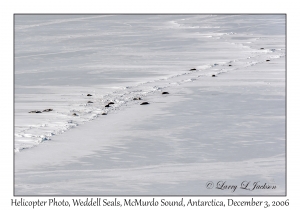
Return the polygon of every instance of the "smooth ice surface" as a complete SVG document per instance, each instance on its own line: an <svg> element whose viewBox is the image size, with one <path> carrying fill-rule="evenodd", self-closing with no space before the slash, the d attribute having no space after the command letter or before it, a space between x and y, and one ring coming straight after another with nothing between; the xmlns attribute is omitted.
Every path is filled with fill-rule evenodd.
<svg viewBox="0 0 300 210"><path fill-rule="evenodd" d="M89 15L16 15L15 21L15 194L22 195L57 194L62 195L238 195L285 195L285 15ZM229 185L240 185L244 180L276 186L276 190L228 190L208 189L204 186L209 182L225 181ZM27 113L33 110L49 109L53 112ZM110 101L116 103L108 108L103 107ZM148 101L150 105L140 106L143 101ZM162 95L161 91L169 91L170 95ZM134 97L142 97L142 101L134 101Z"/></svg>

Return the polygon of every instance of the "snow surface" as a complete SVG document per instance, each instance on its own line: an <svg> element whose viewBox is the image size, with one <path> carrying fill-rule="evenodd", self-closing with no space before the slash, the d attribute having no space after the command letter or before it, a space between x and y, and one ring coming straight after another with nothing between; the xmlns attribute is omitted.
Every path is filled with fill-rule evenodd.
<svg viewBox="0 0 300 210"><path fill-rule="evenodd" d="M15 194L20 195L206 195L285 195L285 15L279 15L16 15L15 22ZM229 190L208 189L204 186L209 181L216 183L220 181L238 185L245 180L276 185L276 190L237 190L233 193ZM27 113L33 110L49 109L53 112ZM116 103L108 108L103 107L110 101ZM150 105L138 106L143 101L148 101ZM168 91L170 95L162 95L161 91ZM139 96L144 100L132 100Z"/></svg>

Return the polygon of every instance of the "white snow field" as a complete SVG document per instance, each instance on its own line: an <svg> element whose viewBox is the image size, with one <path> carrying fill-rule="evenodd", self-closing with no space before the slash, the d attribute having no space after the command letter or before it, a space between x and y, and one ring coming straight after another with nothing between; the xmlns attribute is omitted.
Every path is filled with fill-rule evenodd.
<svg viewBox="0 0 300 210"><path fill-rule="evenodd" d="M285 62L286 58L285 39L285 15L15 15L15 195L245 195L286 195L285 177L286 137ZM140 106L141 102L149 102L149 105ZM104 107L110 102L115 102L109 107ZM41 113L28 113L31 111L41 111ZM46 109L54 109L49 112L42 112ZM132 100L139 97L143 100ZM165 90L170 94L162 94Z"/></svg>

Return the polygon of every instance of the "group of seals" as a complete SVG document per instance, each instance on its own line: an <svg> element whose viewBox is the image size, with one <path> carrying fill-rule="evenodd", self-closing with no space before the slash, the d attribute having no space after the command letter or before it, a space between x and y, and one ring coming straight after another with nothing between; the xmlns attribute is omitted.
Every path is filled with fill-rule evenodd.
<svg viewBox="0 0 300 210"><path fill-rule="evenodd" d="M139 105L147 105L151 103L148 102L143 102ZM165 94L169 94L169 92L162 92L163 96ZM134 98L133 100L142 100L140 98L138 99Z"/></svg>
<svg viewBox="0 0 300 210"><path fill-rule="evenodd" d="M114 102L109 102L106 106L105 104L105 108L111 107L109 106L114 104ZM107 115L107 113L102 113L102 115Z"/></svg>
<svg viewBox="0 0 300 210"><path fill-rule="evenodd" d="M267 62L271 61L269 60L269 59L265 61ZM262 50L265 48L260 48Z"/></svg>
<svg viewBox="0 0 300 210"><path fill-rule="evenodd" d="M109 106L115 103L113 102L109 102L106 106L105 104L105 108L111 107ZM73 116L79 116L75 113L73 113ZM88 101L87 103L94 103L92 101ZM93 96L91 94L87 94L87 96ZM107 115L107 113L102 113L102 115Z"/></svg>
<svg viewBox="0 0 300 210"><path fill-rule="evenodd" d="M195 68L193 68L188 71L194 71L198 69ZM161 94L169 94L165 92L164 92ZM212 75L212 77L215 77L215 75ZM233 65L228 65L231 66Z"/></svg>
<svg viewBox="0 0 300 210"><path fill-rule="evenodd" d="M49 112L54 110L52 109L46 109L42 111L40 111L36 110L28 112L29 113L36 113Z"/></svg>
<svg viewBox="0 0 300 210"><path fill-rule="evenodd" d="M198 70L196 68L192 68L188 71L193 71ZM167 92L163 92L162 94L169 94ZM216 77L215 73L214 75L213 73L212 77ZM230 63L229 66L232 66ZM268 59L267 61L269 61ZM137 99L136 98L136 100L137 100Z"/></svg>
<svg viewBox="0 0 300 210"><path fill-rule="evenodd" d="M111 107L109 106L115 104L114 102L109 102L106 106L105 104L105 108ZM42 111L34 110L35 111L31 111L28 113L42 113ZM43 110L43 112L49 112L54 110L52 109L47 109ZM143 102L139 105L147 105L151 103L148 102ZM138 97L134 98L132 99L134 100L142 100L142 98ZM80 116L76 113L73 113L72 116ZM162 92L162 94L169 94L169 92ZM87 103L93 103L92 101L88 101ZM102 115L107 115L107 113L102 113ZM87 94L87 96L92 96L91 94Z"/></svg>
<svg viewBox="0 0 300 210"><path fill-rule="evenodd" d="M145 102L143 102L139 105L147 105L151 103ZM139 97L135 97L135 98L132 99L134 100L143 100ZM115 103L111 102L104 107L111 107L108 105L113 104ZM194 71L198 69L195 68L191 68L190 71ZM167 92L162 92L162 94L170 94ZM216 77L216 75L214 74L212 74L212 77ZM87 94L87 96L92 96L91 94ZM108 115L105 113L101 114L104 115ZM266 60L267 62L271 60ZM229 66L232 66L230 63ZM261 48L259 49L263 49L265 48ZM75 114L74 112L73 116ZM89 101L88 103L90 103Z"/></svg>

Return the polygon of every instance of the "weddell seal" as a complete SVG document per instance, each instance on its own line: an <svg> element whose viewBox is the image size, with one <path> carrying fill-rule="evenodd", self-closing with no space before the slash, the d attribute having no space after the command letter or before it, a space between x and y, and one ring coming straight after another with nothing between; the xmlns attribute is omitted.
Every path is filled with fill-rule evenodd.
<svg viewBox="0 0 300 210"><path fill-rule="evenodd" d="M105 107L110 107L108 103Z"/></svg>
<svg viewBox="0 0 300 210"><path fill-rule="evenodd" d="M192 69L189 70L192 71L196 70L196 68L192 68Z"/></svg>
<svg viewBox="0 0 300 210"><path fill-rule="evenodd" d="M94 103L92 101L88 101L87 103Z"/></svg>
<svg viewBox="0 0 300 210"><path fill-rule="evenodd" d="M93 96L91 94L87 94L87 96Z"/></svg>
<svg viewBox="0 0 300 210"><path fill-rule="evenodd" d="M266 60L267 62L271 60Z"/></svg>
<svg viewBox="0 0 300 210"><path fill-rule="evenodd" d="M109 102L108 105L114 104L114 102Z"/></svg>
<svg viewBox="0 0 300 210"><path fill-rule="evenodd" d="M216 77L217 76L213 74L212 77Z"/></svg>
<svg viewBox="0 0 300 210"><path fill-rule="evenodd" d="M47 109L43 110L43 112L49 112L54 110L52 109Z"/></svg>
<svg viewBox="0 0 300 210"><path fill-rule="evenodd" d="M75 113L71 114L74 116L79 116Z"/></svg>
<svg viewBox="0 0 300 210"><path fill-rule="evenodd" d="M162 92L162 94L170 94L167 92Z"/></svg>
<svg viewBox="0 0 300 210"><path fill-rule="evenodd" d="M139 97L137 98L133 98L133 100L143 100Z"/></svg>
<svg viewBox="0 0 300 210"><path fill-rule="evenodd" d="M150 104L148 102L144 102L139 105L145 105Z"/></svg>
<svg viewBox="0 0 300 210"><path fill-rule="evenodd" d="M107 115L107 113L102 113L102 115Z"/></svg>
<svg viewBox="0 0 300 210"><path fill-rule="evenodd" d="M30 113L41 113L43 112L39 111L34 110L34 111L27 112Z"/></svg>

